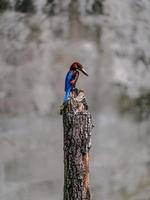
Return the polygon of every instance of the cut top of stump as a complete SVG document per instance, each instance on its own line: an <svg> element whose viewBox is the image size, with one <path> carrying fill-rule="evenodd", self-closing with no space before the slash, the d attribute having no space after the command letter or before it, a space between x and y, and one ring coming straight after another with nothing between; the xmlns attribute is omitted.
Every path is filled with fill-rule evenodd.
<svg viewBox="0 0 150 200"><path fill-rule="evenodd" d="M85 94L83 90L76 89L71 92L71 96L69 100L60 107L60 113L61 115L65 113L70 113L75 114L80 113L84 113L88 110L88 106L85 98Z"/></svg>

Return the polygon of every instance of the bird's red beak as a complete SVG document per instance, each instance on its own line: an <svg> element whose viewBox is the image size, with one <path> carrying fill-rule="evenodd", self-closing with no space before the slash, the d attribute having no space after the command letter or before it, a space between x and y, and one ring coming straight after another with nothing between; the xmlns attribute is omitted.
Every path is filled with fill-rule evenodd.
<svg viewBox="0 0 150 200"><path fill-rule="evenodd" d="M82 68L78 69L85 75L88 76L88 73Z"/></svg>

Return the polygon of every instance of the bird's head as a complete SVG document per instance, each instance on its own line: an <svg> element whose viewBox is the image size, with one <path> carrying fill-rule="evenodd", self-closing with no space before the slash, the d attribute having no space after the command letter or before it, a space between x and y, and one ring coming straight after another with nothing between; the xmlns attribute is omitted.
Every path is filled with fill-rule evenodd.
<svg viewBox="0 0 150 200"><path fill-rule="evenodd" d="M83 66L78 62L74 62L70 67L70 70L80 70L84 75L88 76L88 75Z"/></svg>

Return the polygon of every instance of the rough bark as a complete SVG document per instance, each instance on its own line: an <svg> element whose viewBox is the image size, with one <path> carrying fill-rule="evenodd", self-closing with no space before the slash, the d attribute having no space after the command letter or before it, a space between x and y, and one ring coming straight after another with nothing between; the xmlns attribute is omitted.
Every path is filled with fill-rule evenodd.
<svg viewBox="0 0 150 200"><path fill-rule="evenodd" d="M64 136L64 200L90 200L89 181L89 152L91 145L91 131L93 127L91 114L87 111L87 105L83 91L78 90L78 94L76 97L72 97L64 107L62 112L63 116Z"/></svg>

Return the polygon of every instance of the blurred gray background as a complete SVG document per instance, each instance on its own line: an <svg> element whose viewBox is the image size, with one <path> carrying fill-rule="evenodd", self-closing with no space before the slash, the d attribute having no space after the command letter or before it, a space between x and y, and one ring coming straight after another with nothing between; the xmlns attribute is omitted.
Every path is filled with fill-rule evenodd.
<svg viewBox="0 0 150 200"><path fill-rule="evenodd" d="M92 144L90 166L90 186L93 200L150 200L150 91L150 0L144 0L29 0L0 0L0 200L63 200L63 136L62 119L59 115L59 108L63 100L65 74L73 61L79 61L84 65L89 74L88 78L81 75L77 86L85 90L90 112L92 113L95 127L92 133Z"/></svg>

